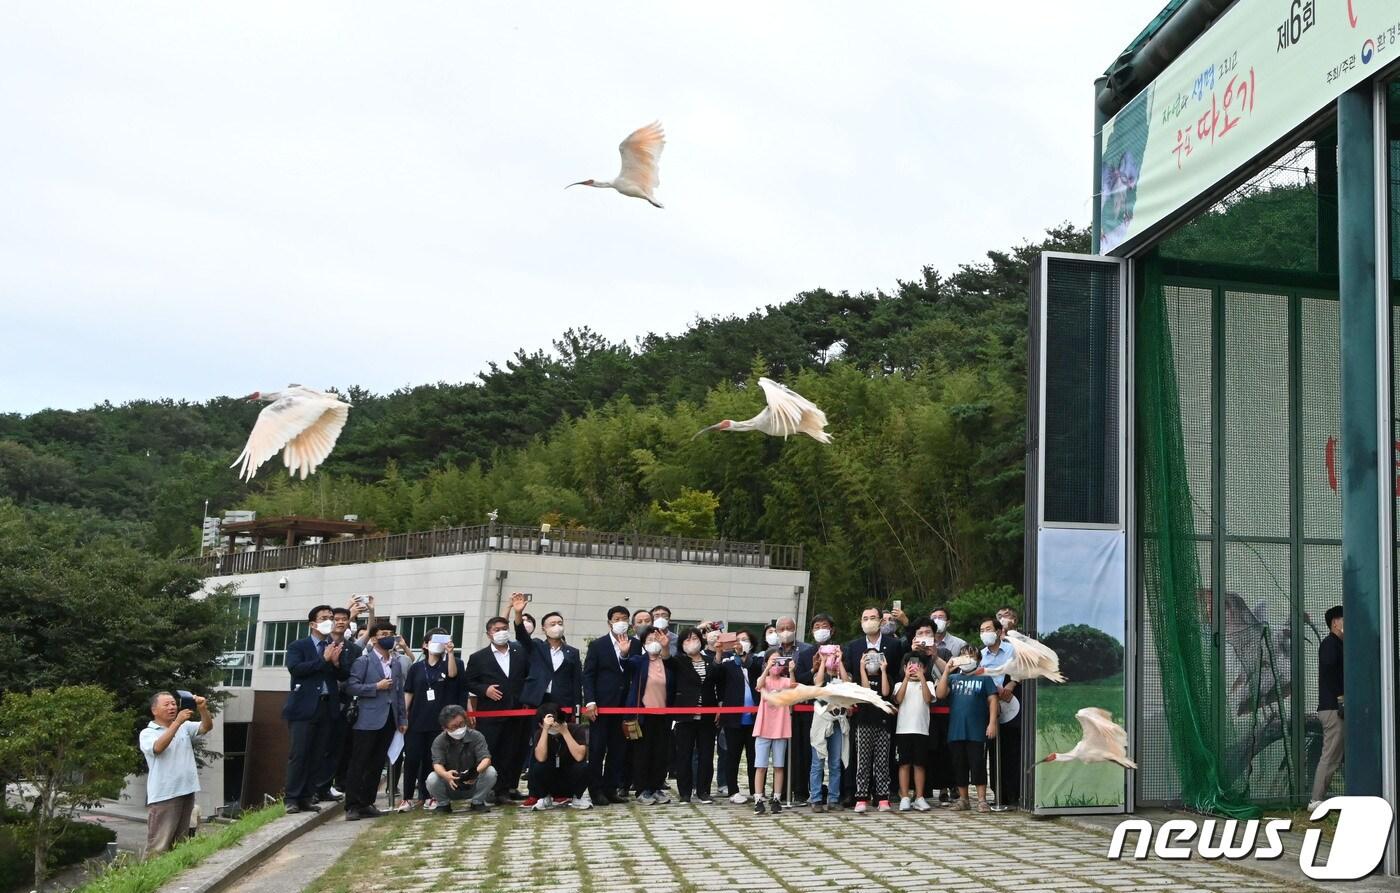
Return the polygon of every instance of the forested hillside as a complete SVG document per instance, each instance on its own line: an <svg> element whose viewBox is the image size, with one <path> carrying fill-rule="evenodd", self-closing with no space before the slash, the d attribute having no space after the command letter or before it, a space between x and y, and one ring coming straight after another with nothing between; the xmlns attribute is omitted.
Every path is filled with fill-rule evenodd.
<svg viewBox="0 0 1400 893"><path fill-rule="evenodd" d="M466 383L424 385L383 395L344 389L355 408L334 455L313 480L294 485L270 463L250 487L228 469L260 407L227 398L196 404L155 401L0 417L0 497L36 510L59 506L89 510L101 526L120 525L145 548L161 554L194 552L204 499L212 511L251 507L263 513L359 514L391 532L481 521L494 508L503 521L659 531L806 544L816 605L834 608L868 592L928 604L978 586L1019 583L1022 553L1026 306L1029 263L1039 250L1087 251L1087 233L1069 226L1049 231L1043 241L995 253L946 277L931 269L891 291L851 294L814 290L741 318L702 318L680 335L648 335L631 344L609 342L587 329L566 331L549 352L524 353ZM761 373L784 381L827 410L834 444L720 432L691 440L698 429L722 418L746 419L763 406L753 380Z"/></svg>

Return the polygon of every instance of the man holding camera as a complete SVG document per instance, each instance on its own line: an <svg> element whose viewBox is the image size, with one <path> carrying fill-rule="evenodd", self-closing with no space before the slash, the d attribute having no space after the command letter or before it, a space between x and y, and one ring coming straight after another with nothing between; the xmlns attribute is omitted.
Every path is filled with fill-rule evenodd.
<svg viewBox="0 0 1400 893"><path fill-rule="evenodd" d="M472 812L487 812L491 809L486 800L496 786L497 778L485 737L474 729L468 727L466 711L458 704L445 706L439 713L439 721L443 730L431 744L432 771L427 780L428 791L436 803L435 812L450 813L452 801L468 800Z"/></svg>
<svg viewBox="0 0 1400 893"><path fill-rule="evenodd" d="M212 729L213 721L205 699L181 691L179 700L169 692L159 692L150 701L152 720L140 734L139 745L149 768L147 784L148 828L146 854L148 858L167 850L182 836L189 825L194 805L195 794L200 788L193 745L194 739L204 736ZM192 722L192 715L197 709L201 722Z"/></svg>

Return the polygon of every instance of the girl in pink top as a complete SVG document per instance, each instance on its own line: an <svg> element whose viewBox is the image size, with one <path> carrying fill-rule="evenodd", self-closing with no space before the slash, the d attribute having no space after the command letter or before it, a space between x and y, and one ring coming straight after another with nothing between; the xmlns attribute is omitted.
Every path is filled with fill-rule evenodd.
<svg viewBox="0 0 1400 893"><path fill-rule="evenodd" d="M783 787L785 779L785 758L789 739L792 733L790 708L771 704L764 698L759 704L753 734L755 741L755 814L762 815L769 806L774 814L781 812L782 806L777 794ZM792 660L775 651L769 655L757 686L758 691L779 691L796 686L792 676ZM772 799L765 805L764 796L767 770L770 765L774 768L774 785Z"/></svg>

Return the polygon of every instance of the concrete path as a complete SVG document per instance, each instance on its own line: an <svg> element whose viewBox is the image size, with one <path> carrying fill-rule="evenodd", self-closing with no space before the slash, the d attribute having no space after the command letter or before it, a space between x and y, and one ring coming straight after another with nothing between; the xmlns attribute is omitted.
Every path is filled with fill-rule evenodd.
<svg viewBox="0 0 1400 893"><path fill-rule="evenodd" d="M268 860L226 889L226 893L299 893L333 865L340 857L348 852L358 838L374 826L374 821L347 822L342 815L338 815L303 835L291 844L281 849Z"/></svg>

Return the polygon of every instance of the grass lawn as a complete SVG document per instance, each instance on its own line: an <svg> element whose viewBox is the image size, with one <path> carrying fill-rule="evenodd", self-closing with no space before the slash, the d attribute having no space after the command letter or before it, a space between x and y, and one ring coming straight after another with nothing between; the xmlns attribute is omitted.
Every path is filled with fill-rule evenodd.
<svg viewBox="0 0 1400 893"><path fill-rule="evenodd" d="M1122 673L1092 682L1069 682L1059 685L1042 681L1037 683L1037 721L1036 760L1043 759L1049 752L1067 752L1081 740L1082 732L1075 715L1078 710L1090 706L1108 709L1120 724L1124 722L1125 699L1124 679ZM1035 768L1037 805L1048 807L1068 806L1118 805L1122 803L1125 770L1113 763L1083 764L1073 762L1061 764L1043 764Z"/></svg>
<svg viewBox="0 0 1400 893"><path fill-rule="evenodd" d="M235 844L252 832L285 814L285 805L279 804L248 812L232 824L210 833L201 834L150 860L115 866L77 889L76 893L151 893L183 871L196 865L210 855Z"/></svg>

